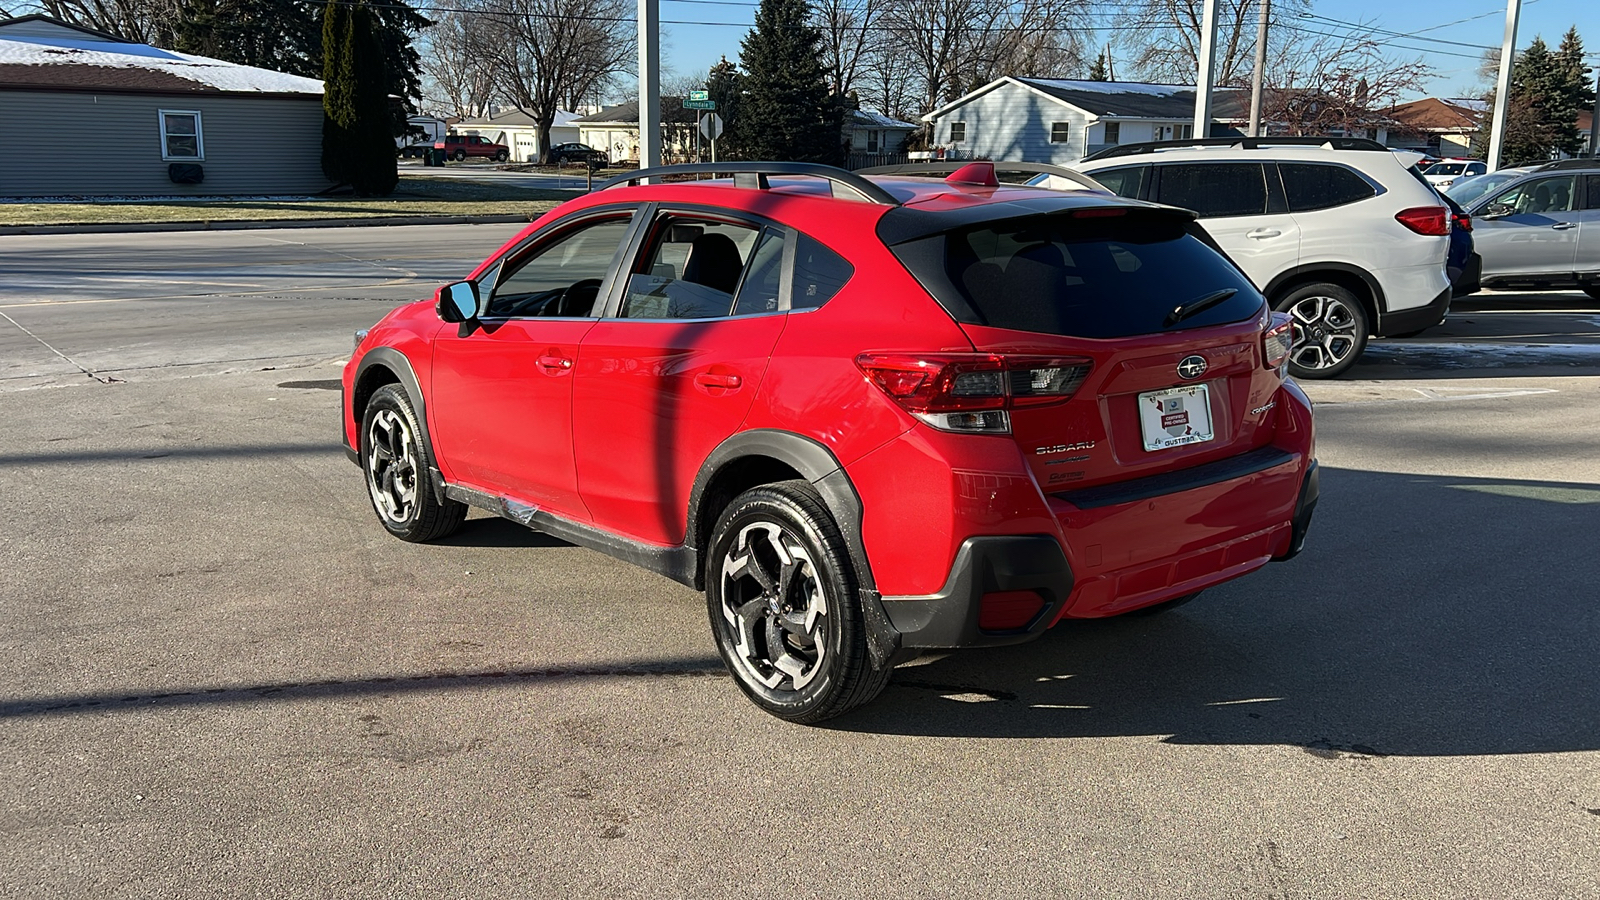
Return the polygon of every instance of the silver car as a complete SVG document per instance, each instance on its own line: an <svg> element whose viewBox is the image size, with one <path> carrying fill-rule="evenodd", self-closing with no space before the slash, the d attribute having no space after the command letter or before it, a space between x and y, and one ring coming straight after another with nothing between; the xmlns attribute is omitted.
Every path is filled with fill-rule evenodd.
<svg viewBox="0 0 1600 900"><path fill-rule="evenodd" d="M1472 218L1475 250L1483 260L1481 282L1484 287L1543 288L1578 288L1600 300L1600 159L1572 159L1544 165L1497 185L1464 203L1456 188L1446 193L1463 204ZM1468 189L1498 173L1459 183L1458 189Z"/></svg>

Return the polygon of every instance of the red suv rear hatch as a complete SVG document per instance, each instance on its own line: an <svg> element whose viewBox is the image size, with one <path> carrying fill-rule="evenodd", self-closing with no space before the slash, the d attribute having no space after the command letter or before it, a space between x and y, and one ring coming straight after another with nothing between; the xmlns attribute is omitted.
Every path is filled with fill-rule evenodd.
<svg viewBox="0 0 1600 900"><path fill-rule="evenodd" d="M949 368L947 396L918 417L947 430L1013 434L1043 488L1067 491L1208 463L1260 448L1272 440L1272 400L1283 379L1277 367L1287 349L1287 324L1272 322L1265 301L1242 273L1201 239L1195 225L1179 210L1091 208L984 222L923 239L920 247L895 249L904 262L957 319L979 353L968 359L948 355L934 363ZM862 359L863 368L892 368L895 361Z"/></svg>

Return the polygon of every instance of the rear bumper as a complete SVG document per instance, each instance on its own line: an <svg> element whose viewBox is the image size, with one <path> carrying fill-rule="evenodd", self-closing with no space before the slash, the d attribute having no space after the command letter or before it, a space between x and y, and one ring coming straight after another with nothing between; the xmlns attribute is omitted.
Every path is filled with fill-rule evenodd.
<svg viewBox="0 0 1600 900"><path fill-rule="evenodd" d="M926 596L883 597L882 608L905 648L950 648L1006 645L1032 640L1063 617L1092 618L1116 615L1195 592L1249 573L1270 561L1290 559L1302 550L1319 495L1318 464L1299 455L1269 447L1231 460L1190 470L1120 485L1118 493L1082 491L1053 498L1053 506L1073 554L1071 560L1055 535L973 536L962 543L942 590ZM1002 630L985 630L980 623L985 594L1035 592L1040 607L1024 625ZM1156 549L1140 561L1117 562L1118 542L1139 533ZM1149 535L1165 531L1165 542ZM1077 498L1081 507L1061 497Z"/></svg>
<svg viewBox="0 0 1600 900"><path fill-rule="evenodd" d="M1435 326L1443 322L1447 314L1454 290L1447 287L1425 306L1409 309L1390 311L1382 314L1375 330L1376 334L1381 337L1399 334L1406 334Z"/></svg>

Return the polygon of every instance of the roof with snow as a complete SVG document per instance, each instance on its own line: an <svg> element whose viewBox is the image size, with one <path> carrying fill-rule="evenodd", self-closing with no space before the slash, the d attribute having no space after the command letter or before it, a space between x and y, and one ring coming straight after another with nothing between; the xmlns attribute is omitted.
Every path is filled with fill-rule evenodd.
<svg viewBox="0 0 1600 900"><path fill-rule="evenodd" d="M461 119L458 124L470 126L478 126L493 125L505 127L536 127L537 124L532 114L520 108L513 107L507 110L502 110L485 117L476 117ZM578 114L563 110L557 110L551 127L562 127L570 125L579 118Z"/></svg>
<svg viewBox="0 0 1600 900"><path fill-rule="evenodd" d="M868 110L857 109L848 111L844 125L849 128L888 129L915 130L921 127L920 125L896 119L882 113Z"/></svg>
<svg viewBox="0 0 1600 900"><path fill-rule="evenodd" d="M179 94L265 94L320 97L323 90L322 81L124 41L113 36L38 16L0 22L0 88Z"/></svg>
<svg viewBox="0 0 1600 900"><path fill-rule="evenodd" d="M1195 86L1131 82L1021 78L1018 81L1095 115L1110 117L1139 118L1193 118L1197 95ZM1213 90L1213 106L1225 96L1237 93L1237 89L1218 87Z"/></svg>

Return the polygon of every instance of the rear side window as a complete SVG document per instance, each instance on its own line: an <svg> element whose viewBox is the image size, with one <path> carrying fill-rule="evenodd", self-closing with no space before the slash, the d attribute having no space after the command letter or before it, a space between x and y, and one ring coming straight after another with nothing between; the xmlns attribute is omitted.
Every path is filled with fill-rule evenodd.
<svg viewBox="0 0 1600 900"><path fill-rule="evenodd" d="M797 237L790 308L794 310L810 309L820 307L835 295L853 275L853 266L839 255L808 236L800 233Z"/></svg>
<svg viewBox="0 0 1600 900"><path fill-rule="evenodd" d="M1290 212L1305 212L1336 207L1366 199L1376 195L1375 188L1354 172L1340 166L1316 164L1280 163L1278 167L1284 186Z"/></svg>
<svg viewBox="0 0 1600 900"><path fill-rule="evenodd" d="M1150 171L1149 166L1136 166L1111 169L1088 174L1118 196L1134 199L1140 199Z"/></svg>
<svg viewBox="0 0 1600 900"><path fill-rule="evenodd" d="M1585 208L1590 209L1600 209L1600 174L1590 174L1585 177L1586 181L1586 191L1587 197Z"/></svg>
<svg viewBox="0 0 1600 900"><path fill-rule="evenodd" d="M1196 211L1203 218L1261 214L1265 211L1267 196L1262 165L1258 163L1210 163L1206 164L1172 164L1159 167L1159 202Z"/></svg>
<svg viewBox="0 0 1600 900"><path fill-rule="evenodd" d="M1183 221L1132 217L1107 226L1108 219L1073 220L1059 217L1038 217L991 224L948 234L945 244L946 278L988 325L1007 329L1091 338L1115 338L1238 321L1256 315L1265 301L1242 273L1185 229ZM1172 326L1165 321L1175 308L1225 289L1237 292L1227 299Z"/></svg>

